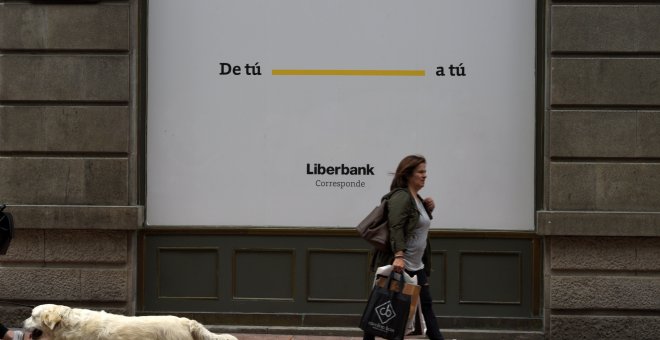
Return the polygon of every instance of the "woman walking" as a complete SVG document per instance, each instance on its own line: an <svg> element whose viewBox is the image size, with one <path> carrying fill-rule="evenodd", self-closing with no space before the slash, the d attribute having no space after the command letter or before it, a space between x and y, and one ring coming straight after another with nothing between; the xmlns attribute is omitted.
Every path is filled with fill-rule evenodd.
<svg viewBox="0 0 660 340"><path fill-rule="evenodd" d="M415 155L410 155L401 160L397 168L388 193L382 198L388 200L388 220L391 246L389 251L377 251L374 257L372 270L392 263L394 271L401 272L405 271L411 276L417 276L418 283L421 287L420 296L420 303L427 330L426 334L430 340L444 340L432 307L432 299L428 279L431 273L431 267L430 258L431 252L428 234L435 204L432 198L428 197L423 199L418 192L424 187L427 176L426 161L423 156ZM375 339L374 335L364 332L363 340L371 340Z"/></svg>

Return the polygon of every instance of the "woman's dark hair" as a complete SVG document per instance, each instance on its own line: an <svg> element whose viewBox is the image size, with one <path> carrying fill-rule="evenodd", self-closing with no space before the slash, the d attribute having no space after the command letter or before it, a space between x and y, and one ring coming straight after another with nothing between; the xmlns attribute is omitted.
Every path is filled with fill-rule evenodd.
<svg viewBox="0 0 660 340"><path fill-rule="evenodd" d="M427 163L424 157L420 155L410 155L403 158L400 162L394 174L394 177L391 184L390 189L391 190L398 188L408 188L408 182L414 171L417 166L423 163Z"/></svg>

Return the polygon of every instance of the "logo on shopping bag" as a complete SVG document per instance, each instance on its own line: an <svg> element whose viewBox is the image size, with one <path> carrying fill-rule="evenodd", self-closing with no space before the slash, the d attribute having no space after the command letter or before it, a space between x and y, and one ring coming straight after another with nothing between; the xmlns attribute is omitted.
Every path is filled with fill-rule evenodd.
<svg viewBox="0 0 660 340"><path fill-rule="evenodd" d="M380 305L375 308L376 313L381 323L384 324L396 317L396 314L390 300Z"/></svg>

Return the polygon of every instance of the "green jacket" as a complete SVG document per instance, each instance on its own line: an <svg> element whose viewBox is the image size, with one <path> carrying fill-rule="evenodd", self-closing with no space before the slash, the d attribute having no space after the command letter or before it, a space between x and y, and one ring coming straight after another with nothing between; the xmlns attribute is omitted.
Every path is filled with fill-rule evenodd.
<svg viewBox="0 0 660 340"><path fill-rule="evenodd" d="M420 214L413 196L407 188L398 188L383 196L382 200L387 200L388 216L388 222L390 234L390 241L391 249L388 251L380 251L376 250L372 260L372 270L376 270L379 267L393 263L395 252L406 249L406 243L408 236L412 234L412 230L417 227ZM431 253L430 240L427 238L426 248L422 259L427 276L431 275ZM427 210L429 217L432 218L431 213Z"/></svg>

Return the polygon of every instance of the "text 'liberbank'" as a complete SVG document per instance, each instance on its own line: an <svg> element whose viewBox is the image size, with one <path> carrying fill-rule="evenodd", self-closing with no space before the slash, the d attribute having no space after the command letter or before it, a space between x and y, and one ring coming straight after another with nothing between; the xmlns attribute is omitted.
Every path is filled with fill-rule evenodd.
<svg viewBox="0 0 660 340"><path fill-rule="evenodd" d="M319 163L312 164L308 163L306 165L306 174L311 175L332 175L355 176L374 176L374 167L369 164L362 166L346 166L345 164L329 166L325 166ZM331 188L337 188L341 189L348 188L364 188L366 184L363 180L345 181L331 181L318 179L314 182L316 187Z"/></svg>
<svg viewBox="0 0 660 340"><path fill-rule="evenodd" d="M309 163L307 163L307 174L310 175L374 175L374 167L367 163L366 166L356 167L357 166L348 167L343 164L339 166L324 166L316 162L313 166Z"/></svg>

